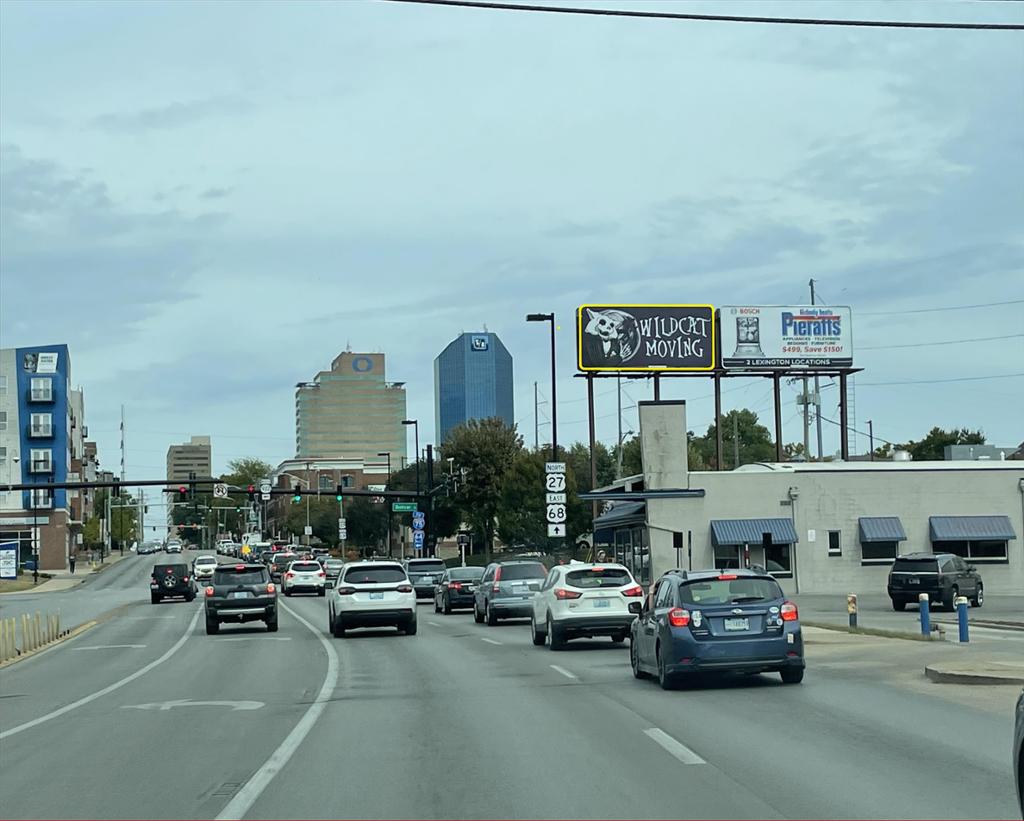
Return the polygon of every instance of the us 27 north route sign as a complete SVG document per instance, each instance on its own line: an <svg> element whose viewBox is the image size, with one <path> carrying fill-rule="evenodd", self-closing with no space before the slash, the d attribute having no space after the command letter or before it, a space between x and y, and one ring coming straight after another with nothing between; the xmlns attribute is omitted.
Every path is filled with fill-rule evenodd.
<svg viewBox="0 0 1024 821"><path fill-rule="evenodd" d="M713 306L702 304L590 304L579 306L577 313L577 339L578 369L585 372L600 371L712 371L715 366L715 315Z"/></svg>

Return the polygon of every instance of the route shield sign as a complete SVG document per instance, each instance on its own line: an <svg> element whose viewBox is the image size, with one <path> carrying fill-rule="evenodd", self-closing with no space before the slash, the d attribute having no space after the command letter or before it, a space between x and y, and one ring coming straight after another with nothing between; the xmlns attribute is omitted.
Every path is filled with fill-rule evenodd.
<svg viewBox="0 0 1024 821"><path fill-rule="evenodd" d="M565 523L567 516L566 476L565 474L566 466L564 462L549 462L545 464L546 519L548 526L548 536L554 538L561 538L565 536Z"/></svg>

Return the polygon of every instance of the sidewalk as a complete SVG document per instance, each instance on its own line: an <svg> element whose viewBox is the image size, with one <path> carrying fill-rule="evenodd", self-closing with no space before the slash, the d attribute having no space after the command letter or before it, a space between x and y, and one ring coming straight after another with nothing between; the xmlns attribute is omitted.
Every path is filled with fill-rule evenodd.
<svg viewBox="0 0 1024 821"><path fill-rule="evenodd" d="M8 591L0 592L0 596L13 595L29 593L49 593L67 590L85 582L90 576L100 572L122 560L130 558L135 553L126 553L122 557L119 552L107 556L103 563L97 563L96 567L92 568L88 560L76 563L76 571L73 575L68 569L40 571L51 578L37 585L18 591Z"/></svg>

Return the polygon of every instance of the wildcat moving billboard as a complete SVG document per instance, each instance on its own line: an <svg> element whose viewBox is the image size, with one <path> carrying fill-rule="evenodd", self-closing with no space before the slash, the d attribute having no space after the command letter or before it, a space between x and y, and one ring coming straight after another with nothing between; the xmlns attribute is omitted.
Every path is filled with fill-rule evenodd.
<svg viewBox="0 0 1024 821"><path fill-rule="evenodd" d="M796 367L852 367L853 358L851 309L847 306L724 306L720 309L722 361L723 368L746 370L785 369Z"/></svg>
<svg viewBox="0 0 1024 821"><path fill-rule="evenodd" d="M579 306L577 313L577 337L578 367L580 371L712 371L715 366L715 313L712 305L622 304L618 305L592 304Z"/></svg>

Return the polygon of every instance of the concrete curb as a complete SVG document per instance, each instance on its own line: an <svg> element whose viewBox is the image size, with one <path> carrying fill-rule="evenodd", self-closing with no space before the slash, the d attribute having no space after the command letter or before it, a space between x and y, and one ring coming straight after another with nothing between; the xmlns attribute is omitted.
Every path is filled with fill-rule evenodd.
<svg viewBox="0 0 1024 821"><path fill-rule="evenodd" d="M91 620L63 634L53 641L32 651L25 653L19 655L0 663L0 671L21 661L40 655L52 649L69 640L73 639L100 623L98 620Z"/></svg>
<svg viewBox="0 0 1024 821"><path fill-rule="evenodd" d="M853 628L846 626L825 622L801 620L802 626L859 636L925 642L937 642L944 641L944 630L934 630L932 634L926 637L918 633L866 627Z"/></svg>
<svg viewBox="0 0 1024 821"><path fill-rule="evenodd" d="M938 666L926 666L925 671L926 677L933 682L974 685L1003 685L1024 684L1024 667L1017 672L994 670L976 671L951 669Z"/></svg>

